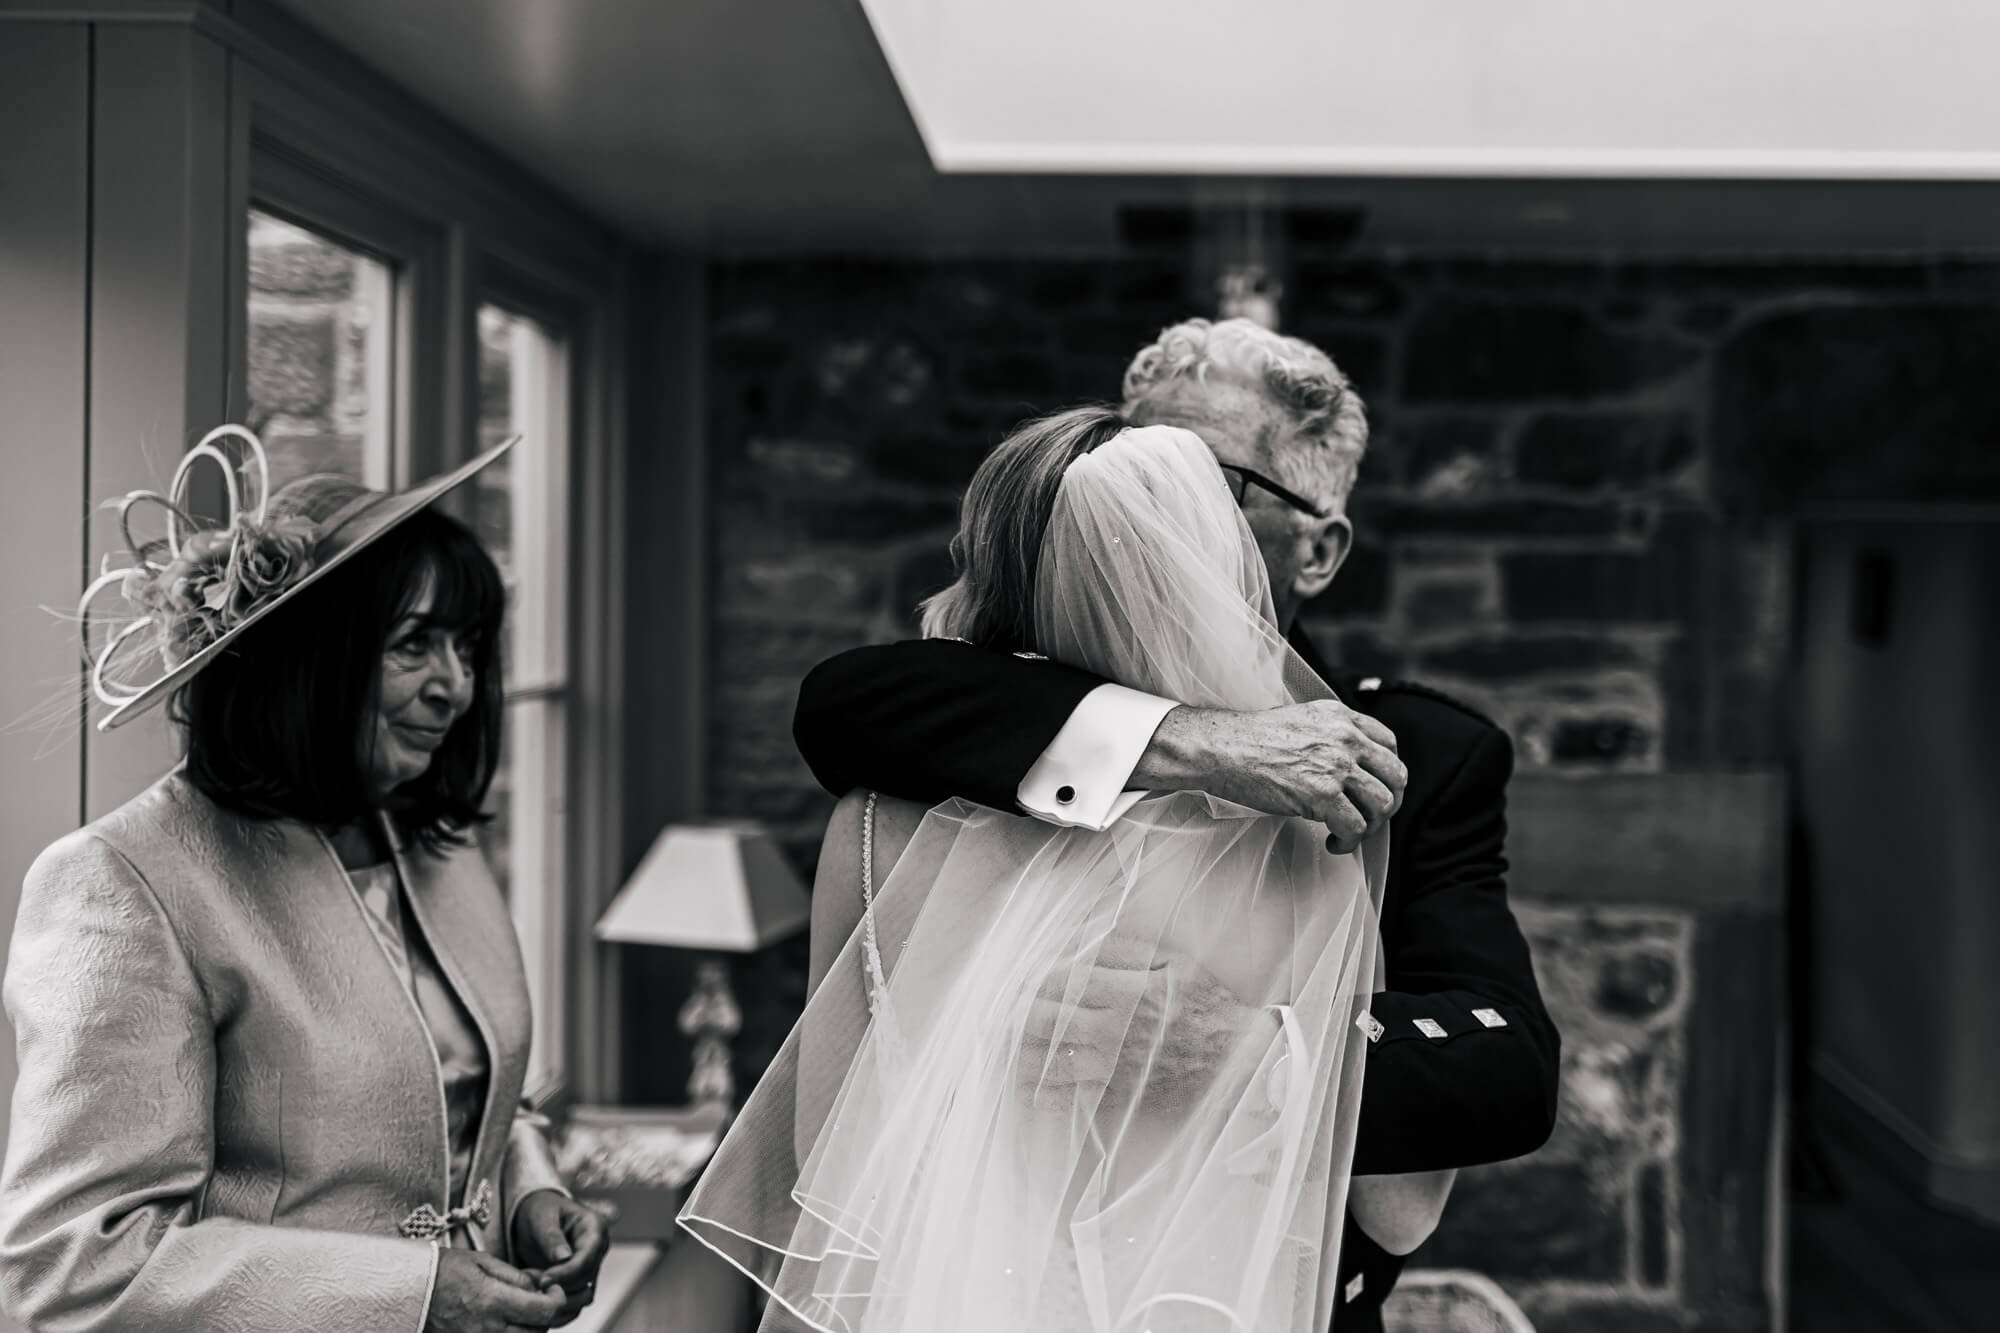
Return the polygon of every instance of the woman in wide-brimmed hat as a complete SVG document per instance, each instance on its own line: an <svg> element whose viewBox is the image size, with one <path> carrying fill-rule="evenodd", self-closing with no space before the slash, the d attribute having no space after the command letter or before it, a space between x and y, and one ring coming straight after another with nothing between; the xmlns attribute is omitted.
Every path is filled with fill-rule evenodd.
<svg viewBox="0 0 2000 1333"><path fill-rule="evenodd" d="M112 727L169 697L186 739L185 761L140 796L46 849L26 877L3 990L21 1068L0 1190L0 1306L35 1329L489 1330L566 1324L588 1300L607 1241L603 1219L561 1190L539 1120L519 1107L532 1026L522 964L506 907L471 837L495 769L501 729L499 640L505 597L497 566L467 529L430 506L508 447L403 493L381 494L336 477L308 477L264 498L262 449L247 430L225 426L187 456L166 496L138 493L118 503L131 561L93 583L83 610L91 682ZM222 528L196 532L180 507L191 466L216 461L229 485L231 517ZM132 524L150 504L164 510L166 537L137 544ZM248 453L242 468L219 445L230 436Z"/></svg>

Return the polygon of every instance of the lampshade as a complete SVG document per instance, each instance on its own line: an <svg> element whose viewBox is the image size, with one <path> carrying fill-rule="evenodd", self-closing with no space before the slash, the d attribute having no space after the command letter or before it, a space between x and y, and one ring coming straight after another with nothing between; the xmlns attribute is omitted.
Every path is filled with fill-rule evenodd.
<svg viewBox="0 0 2000 1333"><path fill-rule="evenodd" d="M608 941L742 952L753 951L808 924L811 912L809 896L764 829L751 823L673 824L664 829L596 926L596 937Z"/></svg>

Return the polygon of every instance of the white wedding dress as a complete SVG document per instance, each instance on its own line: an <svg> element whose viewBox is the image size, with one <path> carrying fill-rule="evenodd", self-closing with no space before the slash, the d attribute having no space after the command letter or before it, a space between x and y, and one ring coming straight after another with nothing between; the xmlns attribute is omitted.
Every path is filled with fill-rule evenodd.
<svg viewBox="0 0 2000 1333"><path fill-rule="evenodd" d="M1337 1260L1367 1038L1359 1028L1374 983L1385 838L1348 857L1325 852L1321 827L1186 793L1147 798L1105 833L1063 828L957 801L929 812L694 1191L680 1221L772 1294L763 1328L856 1333L1325 1333L1335 1308ZM1209 450L1189 432L1157 426L1123 432L1068 469L1041 550L1037 584L1038 641L1047 654L1141 689L1200 705L1252 710L1329 695L1276 632L1263 562ZM1178 960L1194 960L1265 1017L1193 1071L1156 1057L1160 1038L1192 999ZM1062 1076L1069 1023L1113 1024L1129 1056L1110 1087L1077 1086ZM1099 954L1118 966L1155 969L1150 1002L1084 995ZM1060 996L1055 1044L1035 1044L1029 1011L1045 988Z"/></svg>

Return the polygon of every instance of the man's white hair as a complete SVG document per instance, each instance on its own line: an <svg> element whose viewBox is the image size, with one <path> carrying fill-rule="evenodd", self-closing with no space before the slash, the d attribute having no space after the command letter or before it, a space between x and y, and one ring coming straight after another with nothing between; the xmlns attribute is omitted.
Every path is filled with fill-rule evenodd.
<svg viewBox="0 0 2000 1333"><path fill-rule="evenodd" d="M1136 424L1184 424L1199 432L1201 423L1184 419L1184 386L1221 377L1260 391L1295 420L1306 447L1275 450L1271 461L1281 482L1316 500L1343 504L1355 481L1369 435L1364 405L1346 377L1324 351L1300 339L1283 335L1241 317L1217 322L1195 317L1167 328L1132 360L1123 382L1124 412Z"/></svg>

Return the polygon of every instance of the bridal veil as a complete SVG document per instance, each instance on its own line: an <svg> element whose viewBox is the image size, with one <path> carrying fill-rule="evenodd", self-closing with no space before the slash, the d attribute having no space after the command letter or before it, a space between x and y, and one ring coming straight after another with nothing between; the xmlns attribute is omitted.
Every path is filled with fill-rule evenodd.
<svg viewBox="0 0 2000 1333"><path fill-rule="evenodd" d="M1352 856L1328 854L1321 826L1260 814L1196 792L1148 797L1104 833L1065 828L956 801L929 812L683 1209L682 1223L771 1293L764 1328L857 1333L1017 1333L1022 1329L1129 1333L1324 1333L1335 1310L1338 1254L1367 1037L1359 1028L1376 981L1377 917L1387 846L1379 834ZM1049 656L1187 704L1250 710L1331 696L1278 634L1262 559L1210 451L1189 431L1149 426L1124 431L1068 467L1042 544L1036 584L1038 647ZM1187 982L1191 962L1222 982L1256 1017L1214 1039L1192 1062L1166 1037L1209 993ZM1067 1064L1084 1030L1122 1036L1125 1059L1108 1083L1079 1083ZM1128 970L1133 986L1091 986L1097 965Z"/></svg>

